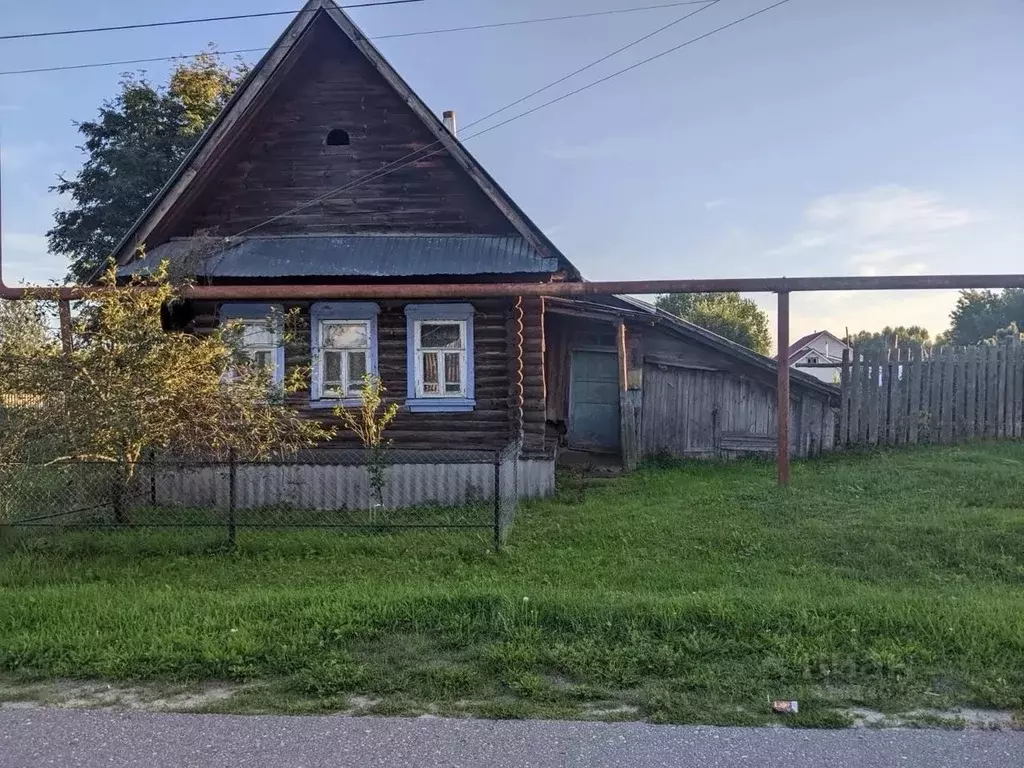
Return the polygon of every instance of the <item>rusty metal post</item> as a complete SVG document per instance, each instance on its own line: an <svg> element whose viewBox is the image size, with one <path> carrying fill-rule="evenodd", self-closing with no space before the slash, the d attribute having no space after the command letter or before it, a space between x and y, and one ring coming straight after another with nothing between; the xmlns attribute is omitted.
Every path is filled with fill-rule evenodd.
<svg viewBox="0 0 1024 768"><path fill-rule="evenodd" d="M777 460L778 486L787 487L790 481L790 452L789 429L790 407L790 376L789 355L790 295L788 291L779 291L778 296L777 329L778 342L777 370L777 409L778 431Z"/></svg>
<svg viewBox="0 0 1024 768"><path fill-rule="evenodd" d="M63 352L69 356L73 349L73 333L70 303L68 300L60 300L58 303L58 309L61 339Z"/></svg>

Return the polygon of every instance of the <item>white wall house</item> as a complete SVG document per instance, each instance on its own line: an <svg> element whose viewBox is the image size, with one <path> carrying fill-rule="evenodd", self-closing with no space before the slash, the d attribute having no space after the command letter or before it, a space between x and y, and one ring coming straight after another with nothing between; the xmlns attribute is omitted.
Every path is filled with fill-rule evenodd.
<svg viewBox="0 0 1024 768"><path fill-rule="evenodd" d="M789 348L789 365L828 383L838 383L844 349L853 349L841 339L828 331L816 331L797 340ZM833 364L826 367L818 367L829 363Z"/></svg>

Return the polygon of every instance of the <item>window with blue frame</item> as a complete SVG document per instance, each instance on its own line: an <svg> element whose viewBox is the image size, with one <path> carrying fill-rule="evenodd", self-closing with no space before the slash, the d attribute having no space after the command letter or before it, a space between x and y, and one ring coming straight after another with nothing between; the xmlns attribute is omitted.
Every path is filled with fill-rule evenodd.
<svg viewBox="0 0 1024 768"><path fill-rule="evenodd" d="M408 374L407 406L411 412L469 412L475 408L473 337L473 308L471 304L411 304L406 306Z"/></svg>
<svg viewBox="0 0 1024 768"><path fill-rule="evenodd" d="M338 405L359 405L364 374L377 375L377 319L379 308L375 303L348 302L314 303L311 308L311 329L313 370L310 403L311 407L329 408Z"/></svg>
<svg viewBox="0 0 1024 768"><path fill-rule="evenodd" d="M281 305L257 303L227 303L221 305L219 314L222 323L229 323L240 326L240 342L241 350L254 366L267 369L271 372L271 379L275 385L283 384L285 363L284 358L283 331L283 309Z"/></svg>

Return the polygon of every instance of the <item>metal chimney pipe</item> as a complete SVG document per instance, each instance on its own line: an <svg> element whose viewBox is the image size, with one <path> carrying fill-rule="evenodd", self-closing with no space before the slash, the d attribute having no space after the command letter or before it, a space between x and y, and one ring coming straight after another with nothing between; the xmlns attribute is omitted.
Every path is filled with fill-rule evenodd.
<svg viewBox="0 0 1024 768"><path fill-rule="evenodd" d="M443 113L443 123L450 133L456 138L458 134L457 129L457 123L456 112L453 110L445 110Z"/></svg>

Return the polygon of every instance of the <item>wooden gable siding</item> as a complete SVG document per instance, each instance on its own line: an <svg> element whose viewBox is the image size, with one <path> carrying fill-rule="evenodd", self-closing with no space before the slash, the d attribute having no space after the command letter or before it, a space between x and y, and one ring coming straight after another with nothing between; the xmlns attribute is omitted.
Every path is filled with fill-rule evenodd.
<svg viewBox="0 0 1024 768"><path fill-rule="evenodd" d="M482 299L471 301L475 308L474 323L475 411L468 413L425 414L408 412L404 407L386 433L396 450L498 450L518 437L519 367L519 331L514 299ZM542 302L538 299L523 299L523 387L524 457L544 456L544 402ZM386 401L404 404L407 392L407 330L404 301L380 301L378 320L378 365L381 379L387 389ZM300 330L286 347L286 370L310 364L309 302L285 303L285 309L298 309ZM290 403L306 415L336 427L338 431L330 446L354 446L358 441L329 410L308 409L309 391L291 395ZM200 333L210 332L217 324L217 305L196 303L193 330Z"/></svg>
<svg viewBox="0 0 1024 768"><path fill-rule="evenodd" d="M235 234L381 169L413 152L436 143L430 131L355 47L328 19L322 19L308 32L296 61L274 94L253 113L234 144L191 200L184 200L169 222L152 233L150 247L172 236L188 236L206 228L225 235ZM395 232L405 233L516 234L516 229L449 154L443 151L259 228L259 234ZM348 146L325 146L327 132L339 128L349 132Z"/></svg>

